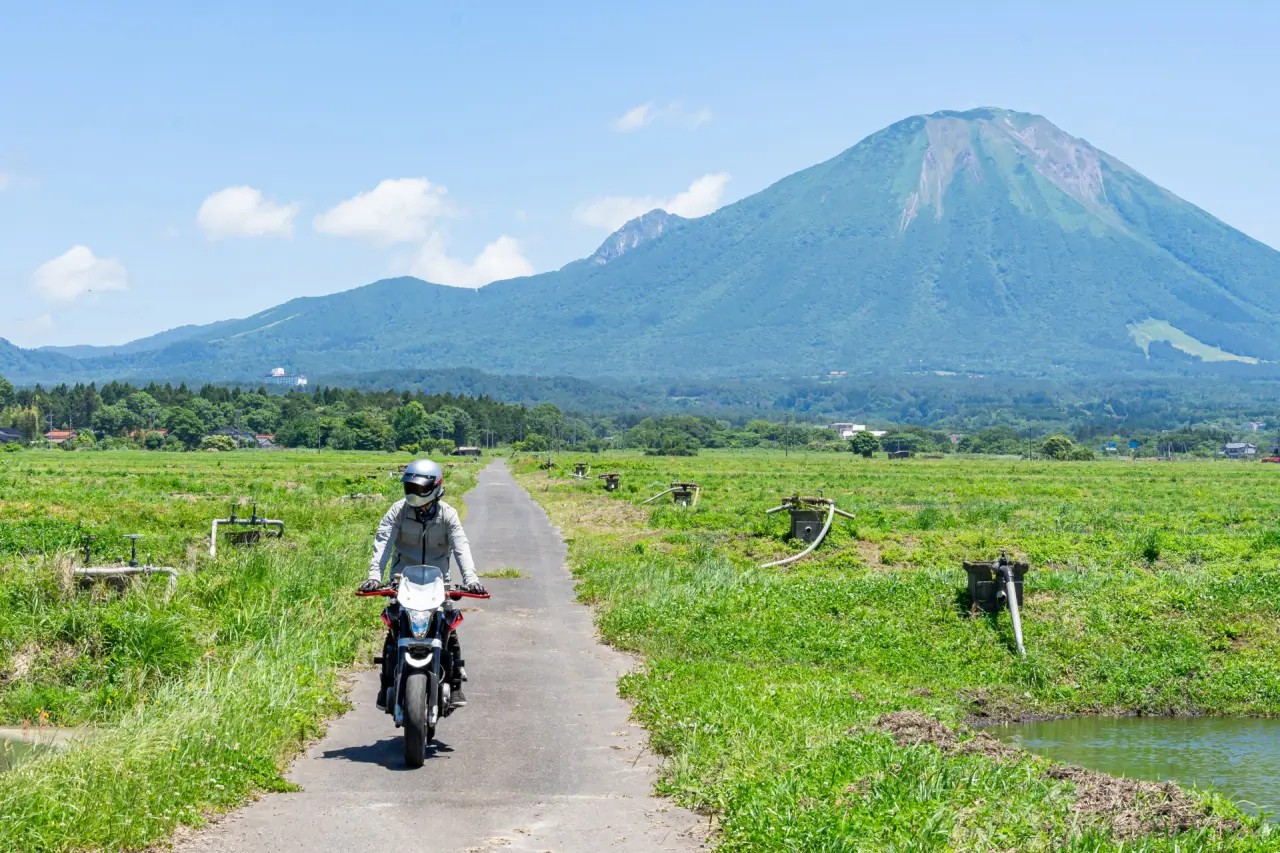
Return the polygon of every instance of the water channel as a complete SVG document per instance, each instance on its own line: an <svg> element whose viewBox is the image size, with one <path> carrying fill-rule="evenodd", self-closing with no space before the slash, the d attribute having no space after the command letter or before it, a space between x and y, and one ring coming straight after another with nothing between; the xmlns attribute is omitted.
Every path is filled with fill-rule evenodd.
<svg viewBox="0 0 1280 853"><path fill-rule="evenodd" d="M1005 741L1054 760L1120 776L1151 781L1175 781L1185 787L1214 788L1250 813L1280 814L1280 719L1238 718L1110 718L1086 717L992 727L986 731Z"/></svg>
<svg viewBox="0 0 1280 853"><path fill-rule="evenodd" d="M36 729L0 728L0 773L7 771L36 752L62 745L77 737L85 735L85 729L62 729L46 727Z"/></svg>

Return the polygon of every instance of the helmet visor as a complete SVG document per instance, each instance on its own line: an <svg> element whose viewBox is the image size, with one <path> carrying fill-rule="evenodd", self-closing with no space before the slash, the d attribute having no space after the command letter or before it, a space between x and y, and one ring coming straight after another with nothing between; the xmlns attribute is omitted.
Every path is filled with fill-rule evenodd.
<svg viewBox="0 0 1280 853"><path fill-rule="evenodd" d="M429 495L438 487L439 483L438 479L433 477L429 478L422 477L411 480L407 480L403 483L405 494L408 495L412 494L425 496Z"/></svg>
<svg viewBox="0 0 1280 853"><path fill-rule="evenodd" d="M406 479L403 484L407 502L413 507L421 507L438 497L440 482L438 478L432 477L415 477L411 479Z"/></svg>

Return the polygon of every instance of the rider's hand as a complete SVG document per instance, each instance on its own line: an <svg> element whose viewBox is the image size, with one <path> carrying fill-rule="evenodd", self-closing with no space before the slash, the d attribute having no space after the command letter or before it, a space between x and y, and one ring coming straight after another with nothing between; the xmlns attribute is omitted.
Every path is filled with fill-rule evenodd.
<svg viewBox="0 0 1280 853"><path fill-rule="evenodd" d="M381 586L380 581L370 578L362 582L359 587L359 591L363 593L369 593L377 591Z"/></svg>
<svg viewBox="0 0 1280 853"><path fill-rule="evenodd" d="M465 591L473 595L487 595L487 591L483 585L477 581L467 584L464 588Z"/></svg>

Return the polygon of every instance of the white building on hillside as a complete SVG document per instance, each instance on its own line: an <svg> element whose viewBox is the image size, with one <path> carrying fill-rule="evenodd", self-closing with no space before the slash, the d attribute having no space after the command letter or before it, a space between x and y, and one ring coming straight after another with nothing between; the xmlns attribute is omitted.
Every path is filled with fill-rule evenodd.
<svg viewBox="0 0 1280 853"><path fill-rule="evenodd" d="M298 374L288 374L283 367L277 367L272 369L270 373L266 378L267 382L276 385L303 387L307 386L308 381L306 376Z"/></svg>

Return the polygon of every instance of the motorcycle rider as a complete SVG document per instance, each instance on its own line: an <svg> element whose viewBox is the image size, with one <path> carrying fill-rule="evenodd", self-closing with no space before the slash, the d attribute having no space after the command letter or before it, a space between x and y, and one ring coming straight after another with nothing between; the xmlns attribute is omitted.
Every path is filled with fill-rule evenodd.
<svg viewBox="0 0 1280 853"><path fill-rule="evenodd" d="M476 573L467 538L456 510L441 499L444 493L444 472L438 464L428 459L420 459L408 464L401 478L406 498L393 504L382 519L376 531L368 578L359 588L365 593L382 587L384 572L394 544L395 554L390 573L393 579L401 566L428 564L443 569L446 584L450 583L450 553L455 560L462 577L462 588L471 593L480 595L487 594ZM449 645L453 666L449 675L451 691L450 706L457 708L467 705L461 684L468 679L455 632L450 632ZM392 684L395 655L395 639L389 631L384 647L381 683L377 704L379 710L385 710L388 687ZM446 612L453 609L452 601L445 601Z"/></svg>

